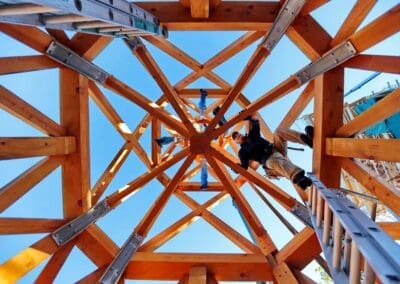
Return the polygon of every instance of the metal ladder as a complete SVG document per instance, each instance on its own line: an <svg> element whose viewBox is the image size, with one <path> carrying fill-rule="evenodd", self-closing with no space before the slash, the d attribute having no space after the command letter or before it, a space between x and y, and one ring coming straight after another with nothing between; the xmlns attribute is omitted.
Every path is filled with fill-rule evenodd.
<svg viewBox="0 0 400 284"><path fill-rule="evenodd" d="M143 34L153 34L167 37L168 33L166 29L160 26L159 19L136 5L125 0L18 0L0 0L0 22L11 23L34 26L63 30L126 38Z"/></svg>
<svg viewBox="0 0 400 284"><path fill-rule="evenodd" d="M309 193L309 210L313 225L333 278L335 283L375 283L375 278L382 283L400 283L400 246L374 222L348 199L340 191L326 188L314 175L308 174L314 183Z"/></svg>

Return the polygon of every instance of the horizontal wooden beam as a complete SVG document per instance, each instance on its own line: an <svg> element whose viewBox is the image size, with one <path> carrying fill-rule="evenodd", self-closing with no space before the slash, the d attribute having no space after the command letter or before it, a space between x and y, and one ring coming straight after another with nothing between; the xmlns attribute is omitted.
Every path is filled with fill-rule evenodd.
<svg viewBox="0 0 400 284"><path fill-rule="evenodd" d="M178 184L177 190L186 191L203 191L201 190L210 191L221 191L225 190L225 188L223 184L219 182L208 182L208 185L206 189L200 189L200 182L182 182Z"/></svg>
<svg viewBox="0 0 400 284"><path fill-rule="evenodd" d="M0 234L26 234L41 233L45 233L50 232L60 227L68 221L61 219L25 218L0 218Z"/></svg>
<svg viewBox="0 0 400 284"><path fill-rule="evenodd" d="M376 55L368 55L359 55L351 59L343 64L344 67L375 71L389 73L400 74L400 56Z"/></svg>
<svg viewBox="0 0 400 284"><path fill-rule="evenodd" d="M69 136L64 137L16 137L0 138L0 159L7 159L24 158L38 156L42 156L65 155L73 153L76 151L76 141L75 137Z"/></svg>
<svg viewBox="0 0 400 284"><path fill-rule="evenodd" d="M42 55L35 55L33 56L24 56L8 57L4 57L0 58L0 75L11 74L23 72L35 71L48 69L53 68L57 68L61 66L60 64L50 59L46 56Z"/></svg>
<svg viewBox="0 0 400 284"><path fill-rule="evenodd" d="M271 268L266 259L263 255L233 254L197 254L157 253L137 252L125 271L125 275L127 279L156 280L178 280L183 279L185 274L189 271L191 267L200 264L206 267L208 271L214 275L217 281L256 281L260 280L269 281L273 281Z"/></svg>
<svg viewBox="0 0 400 284"><path fill-rule="evenodd" d="M221 1L221 3L211 11L208 18L192 18L190 11L178 2L136 2L134 3L153 14L160 20L161 24L165 26L170 30L259 30L266 31L274 20L279 10L279 2L273 2L243 1L238 2L234 1Z"/></svg>
<svg viewBox="0 0 400 284"><path fill-rule="evenodd" d="M326 155L357 158L375 160L381 161L400 162L400 139L363 139L341 138L326 138Z"/></svg>

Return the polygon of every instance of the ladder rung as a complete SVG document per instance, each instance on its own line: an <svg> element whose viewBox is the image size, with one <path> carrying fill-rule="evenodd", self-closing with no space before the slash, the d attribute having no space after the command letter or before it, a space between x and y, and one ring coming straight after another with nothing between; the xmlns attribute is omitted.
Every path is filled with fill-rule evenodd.
<svg viewBox="0 0 400 284"><path fill-rule="evenodd" d="M0 16L22 15L34 14L41 13L46 13L58 11L58 9L51 7L42 6L33 4L16 4L14 5L8 5L0 6Z"/></svg>
<svg viewBox="0 0 400 284"><path fill-rule="evenodd" d="M47 24L54 24L65 23L82 22L94 20L91 18L73 14L65 14L67 15L63 15L45 16L43 17L43 21Z"/></svg>
<svg viewBox="0 0 400 284"><path fill-rule="evenodd" d="M115 25L116 24L111 24L106 22L98 21L92 21L88 22L85 22L77 24L76 25L77 28L80 29L84 29L99 28L114 27Z"/></svg>

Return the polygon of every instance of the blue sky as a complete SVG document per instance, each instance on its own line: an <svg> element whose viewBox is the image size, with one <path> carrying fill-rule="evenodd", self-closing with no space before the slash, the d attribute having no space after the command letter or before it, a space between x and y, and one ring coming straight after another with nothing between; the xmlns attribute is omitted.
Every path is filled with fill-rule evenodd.
<svg viewBox="0 0 400 284"><path fill-rule="evenodd" d="M58 70L47 70L12 75L0 76L0 83L59 123ZM244 90L244 94L252 101L310 62L287 37L283 37L266 61ZM159 87L120 39L112 42L103 53L94 62L153 101L161 95ZM159 181L153 181L97 223L119 246L123 243L163 189ZM0 215L7 217L62 218L60 169L57 169L17 202ZM123 144L123 140L94 103L90 100L91 184L95 184L98 178ZM239 249L203 220L200 219L157 251L162 252L225 252L240 253ZM243 32L170 32L169 40L200 62L203 63L240 36ZM242 190L279 248L283 247L291 238L290 234L276 219L250 188L246 187ZM312 14L333 37L355 1L338 0L330 2ZM79 279L96 268L78 249L75 248L57 278L55 283L68 283ZM173 85L192 71L188 68L157 49L145 41L147 47ZM145 115L145 111L128 101L102 88L107 97L131 130L135 129L137 123ZM32 235L0 236L0 264L45 235L42 233ZM271 105L260 110L261 114L273 131L304 87L302 87ZM149 238L190 211L177 197L172 197L149 233ZM43 136L42 134L4 111L0 109L0 136ZM230 60L214 70L231 84L233 84L255 49L255 43ZM147 170L132 152L104 196L108 195ZM0 188L41 159L39 158L0 161ZM248 234L236 210L228 197L211 211L244 235ZM0 56L32 55L36 52L0 33ZM384 88L386 84L400 78L391 74L382 74L360 90L347 97L345 101L353 101L359 97ZM399 55L400 35L396 35L364 52L368 54L380 54ZM370 75L372 72L346 69L345 92ZM307 149L303 152L289 152L289 156L294 162L307 170L311 170L311 152ZM362 25L363 26L399 2L398 1L379 1ZM189 88L214 88L214 85L205 79L200 79L189 86ZM30 283L36 278L44 263L26 276L20 283ZM149 128L139 141L144 148L149 149L151 135ZM204 202L214 195L209 193L190 193L200 203ZM293 195L294 191L287 181L282 180L277 183ZM290 215L285 215L300 231L302 225ZM228 111L227 118L241 110L235 105ZM307 271L312 277L316 277L312 267ZM312 102L304 112L308 113L312 112ZM171 176L176 167L166 172ZM143 281L133 281L130 283L148 283ZM278 205L274 203L281 211L285 211ZM298 122L299 127L304 125Z"/></svg>

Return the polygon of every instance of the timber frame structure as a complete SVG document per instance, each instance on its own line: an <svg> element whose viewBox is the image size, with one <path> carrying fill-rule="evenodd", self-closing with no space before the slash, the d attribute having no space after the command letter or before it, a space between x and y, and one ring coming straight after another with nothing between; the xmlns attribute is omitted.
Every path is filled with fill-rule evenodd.
<svg viewBox="0 0 400 284"><path fill-rule="evenodd" d="M295 212L303 203L308 204L309 196L297 187L299 200L253 170L246 171L236 164L238 159L225 149L230 146L237 151L231 140L222 135L245 118L302 86L306 86L279 126L290 127L310 101L314 99L315 129L313 156L313 173L328 188L340 188L340 175L342 169L359 181L369 192L396 214L400 216L400 194L388 184L376 178L354 158L400 162L400 140L352 139L354 134L400 110L400 90L395 91L362 115L343 126L343 102L344 68L354 68L400 74L400 59L398 55L375 55L362 52L400 31L400 4L396 5L362 28L358 28L378 0L357 0L335 36L331 37L309 13L329 2L325 0L291 1L257 1L183 0L175 2L138 2L134 3L158 19L151 31L124 30L125 24L113 24L110 29L78 30L70 40L58 24L64 21L56 21L57 15L41 14L40 29L30 24L20 25L26 19L10 16L21 15L31 22L31 15L54 12L61 7L38 6L38 2L51 3L53 1L0 1L0 31L37 51L42 55L0 58L0 75L58 68L60 76L60 124L20 98L4 86L0 85L0 107L43 133L45 137L0 137L0 160L42 156L42 160L0 188L0 212L3 212L59 166L62 170L63 219L0 218L0 234L49 233L30 246L0 265L0 283L14 283L50 257L37 279L36 283L51 283L76 245L98 268L82 279L79 283L94 283L102 277L104 283L122 282L126 279L175 280L181 283L217 283L221 281L273 281L277 283L314 283L301 270L315 259L327 269L324 260L320 258L321 248L314 230L306 225L299 233L292 228L293 239L279 250L240 189L247 182L268 203L266 196L273 199L290 212ZM285 4L299 2L299 9L284 29L284 33L313 62L252 102L241 92L282 36L271 35ZM121 37L160 87L163 93L158 101L152 101L117 78L91 63L115 37ZM123 247L119 248L95 222L123 202L153 179L158 179L165 187ZM200 254L158 253L154 251L200 217L208 222L242 250L244 254ZM124 140L124 144L94 186L90 187L89 130L88 97L93 99ZM171 33L184 30L215 31L241 30L247 32L205 63L199 62L165 39L166 29ZM205 77L220 88L208 90L210 97L216 98L216 103L207 108L205 120L198 122L209 124L204 133L193 127L196 118L188 108L199 111L190 101L200 90L185 88L200 77ZM209 209L229 195L234 199L254 238L254 244L212 213ZM100 85L149 112L133 131L129 130L120 116L101 91ZM263 38L234 84L230 85L212 70L260 38ZM146 239L146 235L173 194L193 210L151 239ZM190 74L176 84L171 84L143 43L150 43L193 70ZM131 151L138 156L149 171L138 175L129 183L106 197L102 196ZM187 195L185 191L198 191L201 184L189 180L200 171L200 157L206 158L209 171L218 182L210 182L208 190L219 193L202 205ZM144 148L138 141L145 130L150 127L152 139L160 136L162 126L189 141L183 145L173 144L162 153L155 143ZM229 119L225 125L216 128L218 122L235 101L245 110ZM394 240L400 238L400 222L381 225ZM273 135L266 122L262 121L262 132L268 139ZM165 171L177 164L181 163L173 177L168 176ZM179 118L173 118L164 107L170 103ZM223 105L214 118L209 114L216 105ZM80 12L87 1L74 1ZM90 21L81 14L70 21ZM235 180L227 168L231 168L240 174ZM107 275L107 271L117 271L118 276ZM118 16L108 14L113 22ZM76 60L68 61L64 54ZM174 146L182 149L174 152Z"/></svg>

